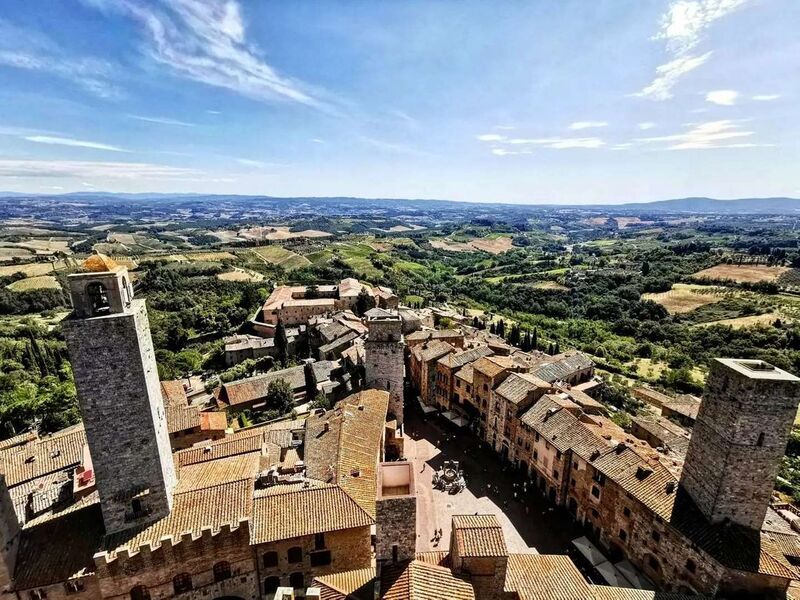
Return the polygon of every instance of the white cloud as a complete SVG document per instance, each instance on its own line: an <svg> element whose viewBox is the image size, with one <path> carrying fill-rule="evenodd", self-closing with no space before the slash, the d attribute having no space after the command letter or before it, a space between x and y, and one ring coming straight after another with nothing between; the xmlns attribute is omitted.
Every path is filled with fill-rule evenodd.
<svg viewBox="0 0 800 600"><path fill-rule="evenodd" d="M318 138L312 138L312 142L320 144L324 144L326 143L324 139Z"/></svg>
<svg viewBox="0 0 800 600"><path fill-rule="evenodd" d="M96 178L161 180L165 179L184 180L196 180L205 174L200 170L147 163L81 161L7 160L0 159L0 177L52 177L90 179Z"/></svg>
<svg viewBox="0 0 800 600"><path fill-rule="evenodd" d="M730 120L720 120L708 122L686 125L692 129L684 133L639 139L635 141L646 144L655 143L666 144L663 149L678 150L686 150L720 148L741 148L761 146L769 146L769 144L764 144L736 141L730 141L751 137L756 132L743 130L737 122Z"/></svg>
<svg viewBox="0 0 800 600"><path fill-rule="evenodd" d="M187 127L195 127L197 124L169 118L161 117L153 117L138 115L128 115L129 118L146 122L158 124L171 125Z"/></svg>
<svg viewBox="0 0 800 600"><path fill-rule="evenodd" d="M260 168L264 168L268 166L267 163L260 161L251 159L243 158L234 158L237 162L245 166Z"/></svg>
<svg viewBox="0 0 800 600"><path fill-rule="evenodd" d="M186 0L164 3L161 8L131 0L84 0L91 5L112 12L120 12L138 22L148 35L147 52L152 59L185 77L212 86L228 89L260 101L274 101L279 100L295 102L328 111L333 110L304 84L279 73L262 58L260 50L246 36L246 27L236 0Z"/></svg>
<svg viewBox="0 0 800 600"><path fill-rule="evenodd" d="M222 114L221 111L215 110L207 110L205 111L207 114L218 115Z"/></svg>
<svg viewBox="0 0 800 600"><path fill-rule="evenodd" d="M654 128L657 126L656 123L652 122L640 122L637 127L641 130L649 130Z"/></svg>
<svg viewBox="0 0 800 600"><path fill-rule="evenodd" d="M36 135L34 136L27 136L23 139L32 142L44 144L87 148L117 152L129 152L129 151L119 147L102 143L80 140L69 138L49 136Z"/></svg>
<svg viewBox="0 0 800 600"><path fill-rule="evenodd" d="M495 124L494 129L499 130L514 130L516 127L512 125L496 125Z"/></svg>
<svg viewBox="0 0 800 600"><path fill-rule="evenodd" d="M596 137L578 138L572 138L553 137L549 138L515 138L508 140L507 144L518 145L535 145L553 149L597 148L604 146L605 142L601 139Z"/></svg>
<svg viewBox="0 0 800 600"><path fill-rule="evenodd" d="M577 121L579 122L574 122L569 125L567 129L574 130L580 130L594 128L600 128L608 126L608 123L604 121Z"/></svg>
<svg viewBox="0 0 800 600"><path fill-rule="evenodd" d="M497 134L483 134L478 136L477 135L477 139L481 141L502 141L506 139L506 136L501 135Z"/></svg>
<svg viewBox="0 0 800 600"><path fill-rule="evenodd" d="M532 154L532 151L524 149L522 150L510 150L502 148L492 148L491 153L497 156L522 155Z"/></svg>
<svg viewBox="0 0 800 600"><path fill-rule="evenodd" d="M755 95L751 98L756 101L771 101L779 99L781 96L778 94L764 94L760 95Z"/></svg>
<svg viewBox="0 0 800 600"><path fill-rule="evenodd" d="M705 31L716 21L746 4L750 0L673 0L667 11L662 17L660 30L653 39L665 40L669 50L675 54L681 54L691 51L700 41Z"/></svg>
<svg viewBox="0 0 800 600"><path fill-rule="evenodd" d="M737 91L733 90L716 90L707 93L705 98L707 102L725 106L731 106L735 104L736 100L739 95Z"/></svg>
<svg viewBox="0 0 800 600"><path fill-rule="evenodd" d="M660 66L656 68L656 77L651 83L639 92L633 94L633 96L645 98L660 101L672 98L672 89L677 83L681 77L699 67L705 63L711 55L711 51L699 56L682 56Z"/></svg>

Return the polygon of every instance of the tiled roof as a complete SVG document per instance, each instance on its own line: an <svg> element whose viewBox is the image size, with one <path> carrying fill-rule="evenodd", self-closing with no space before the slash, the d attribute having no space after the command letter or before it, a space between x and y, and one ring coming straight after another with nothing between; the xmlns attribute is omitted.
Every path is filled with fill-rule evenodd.
<svg viewBox="0 0 800 600"><path fill-rule="evenodd" d="M297 490L290 490L283 493L276 492L254 498L253 516L251 528L251 544L260 544L331 531L371 526L375 521L355 501L338 486L327 485Z"/></svg>
<svg viewBox="0 0 800 600"><path fill-rule="evenodd" d="M214 412L206 411L200 413L200 422L201 430L206 431L216 431L225 430L228 424L226 414L223 412Z"/></svg>
<svg viewBox="0 0 800 600"><path fill-rule="evenodd" d="M355 598L359 600L374 600L374 581L376 574L375 566L318 576L314 579L313 586L321 587L321 600L345 600L345 598Z"/></svg>
<svg viewBox="0 0 800 600"><path fill-rule="evenodd" d="M64 470L76 466L82 462L83 448L86 443L86 438L82 423L61 431L51 436L40 437L26 443L14 446L0 452L0 472L4 472L7 486L12 487L21 483L58 471Z"/></svg>
<svg viewBox="0 0 800 600"><path fill-rule="evenodd" d="M517 594L519 600L591 600L593 596L591 589L583 576L568 556L563 555L512 554L508 558L507 570L504 591Z"/></svg>
<svg viewBox="0 0 800 600"><path fill-rule="evenodd" d="M512 373L496 389L496 393L510 402L514 404L518 404L526 399L531 392L538 389L550 389L550 384L532 375L526 373L524 374Z"/></svg>
<svg viewBox="0 0 800 600"><path fill-rule="evenodd" d="M560 380L564 380L575 373L592 367L594 364L588 356L579 352L573 353L566 353L552 357L544 363L534 368L531 372L538 377L550 383Z"/></svg>
<svg viewBox="0 0 800 600"><path fill-rule="evenodd" d="M613 587L597 585L590 585L594 600L703 600L706 596L689 595L667 592L659 592L647 590Z"/></svg>
<svg viewBox="0 0 800 600"><path fill-rule="evenodd" d="M457 369L475 361L481 358L495 353L487 346L480 346L459 352L452 353L438 360L438 362L452 369Z"/></svg>
<svg viewBox="0 0 800 600"><path fill-rule="evenodd" d="M220 398L221 403L233 406L245 403L256 402L266 397L270 384L279 379L285 379L295 391L304 388L305 384L304 365L293 367L287 368L224 384ZM332 371L336 368L337 363L333 361L318 361L312 364L318 382L328 380Z"/></svg>
<svg viewBox="0 0 800 600"><path fill-rule="evenodd" d="M78 510L69 512L57 518L23 529L21 533L14 577L15 589L22 590L36 588L65 581L71 578L93 573L95 566L93 555L100 548L104 533L103 522L99 502L95 502Z"/></svg>
<svg viewBox="0 0 800 600"><path fill-rule="evenodd" d="M503 556L508 555L502 528L494 515L454 515L452 519L453 536L458 551L458 555L462 557L480 557Z"/></svg>
<svg viewBox="0 0 800 600"><path fill-rule="evenodd" d="M411 341L438 340L444 338L450 338L463 335L461 331L452 329L447 329L443 330L422 330L410 333L406 337L406 341Z"/></svg>
<svg viewBox="0 0 800 600"><path fill-rule="evenodd" d="M474 370L471 364L467 364L458 371L455 376L459 379L471 385L473 382Z"/></svg>
<svg viewBox="0 0 800 600"><path fill-rule="evenodd" d="M177 451L172 455L177 466L184 466L202 462L250 452L260 452L263 441L264 433L264 428L254 428L235 433L219 440L211 441L201 445Z"/></svg>
<svg viewBox="0 0 800 600"><path fill-rule="evenodd" d="M474 370L482 373L491 378L514 366L514 361L508 357L496 356L489 357L483 357L472 363Z"/></svg>
<svg viewBox="0 0 800 600"><path fill-rule="evenodd" d="M165 411L168 431L170 434L200 427L200 414L199 407L193 406L165 405Z"/></svg>
<svg viewBox="0 0 800 600"><path fill-rule="evenodd" d="M440 600L444 599L453 600L475 600L474 591L471 584L453 575L450 569L418 561L390 564L383 567L381 573L381 597L385 600Z"/></svg>
<svg viewBox="0 0 800 600"><path fill-rule="evenodd" d="M179 481L174 491L178 494L198 489L221 485L231 482L255 478L259 470L259 455L255 453L249 453L218 460L208 461L182 467L179 472Z"/></svg>
<svg viewBox="0 0 800 600"><path fill-rule="evenodd" d="M434 340L434 341L414 346L411 351L419 362L427 362L438 359L450 352L452 352L456 349L450 344L441 340Z"/></svg>
<svg viewBox="0 0 800 600"><path fill-rule="evenodd" d="M188 406L188 398L182 380L169 380L167 381L161 381L161 392L165 406Z"/></svg>

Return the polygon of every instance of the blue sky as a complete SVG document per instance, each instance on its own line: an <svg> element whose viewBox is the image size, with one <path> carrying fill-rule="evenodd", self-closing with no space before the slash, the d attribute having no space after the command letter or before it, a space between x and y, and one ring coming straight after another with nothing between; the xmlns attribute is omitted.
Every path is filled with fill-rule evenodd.
<svg viewBox="0 0 800 600"><path fill-rule="evenodd" d="M800 3L795 0L595 0L326 2L203 0L65 0L57 2L3 2L0 6L0 190L49 193L101 190L423 198L515 202L627 202L697 195L725 198L800 194Z"/></svg>

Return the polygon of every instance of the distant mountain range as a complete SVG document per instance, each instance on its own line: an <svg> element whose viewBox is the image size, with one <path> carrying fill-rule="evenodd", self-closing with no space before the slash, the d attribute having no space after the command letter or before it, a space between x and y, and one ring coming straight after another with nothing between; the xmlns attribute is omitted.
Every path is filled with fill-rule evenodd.
<svg viewBox="0 0 800 600"><path fill-rule="evenodd" d="M787 197L751 198L724 200L702 197L693 197L646 202L637 202L614 204L598 204L586 205L543 203L528 204L516 203L468 203L474 206L502 206L506 208L558 208L626 214L672 213L719 214L800 214L800 199ZM261 200L295 202L327 202L336 201L373 203L383 205L393 202L414 204L425 203L429 206L436 205L455 205L464 203L456 201L440 200L333 197L280 197L253 195L181 193L136 193L80 192L61 194L33 194L14 192L0 192L0 200L4 198L38 198L95 201L106 199L141 201L180 200L212 201L218 199L249 201Z"/></svg>

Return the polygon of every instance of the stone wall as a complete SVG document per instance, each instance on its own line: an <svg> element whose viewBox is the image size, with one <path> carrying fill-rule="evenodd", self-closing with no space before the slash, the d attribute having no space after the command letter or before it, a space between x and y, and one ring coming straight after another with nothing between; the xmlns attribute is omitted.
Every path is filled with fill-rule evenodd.
<svg viewBox="0 0 800 600"><path fill-rule="evenodd" d="M378 319L368 321L369 334L365 345L365 383L367 388L383 390L390 392L389 407L389 414L395 418L399 426L403 425L404 371L404 345L401 332L402 324L399 318L382 320Z"/></svg>
<svg viewBox="0 0 800 600"><path fill-rule="evenodd" d="M144 300L134 300L125 312L87 319L71 318L63 323L88 442L91 452L106 531L111 533L152 521L168 514L171 507L171 497L176 481L155 358Z"/></svg>
<svg viewBox="0 0 800 600"><path fill-rule="evenodd" d="M0 592L10 585L16 562L16 557L18 549L20 528L18 518L14 509L12 500L6 483L4 474L0 471Z"/></svg>
<svg viewBox="0 0 800 600"><path fill-rule="evenodd" d="M394 498L379 498L376 502L376 557L378 561L392 561L395 557L393 547L397 545L397 553L396 557L398 561L409 560L415 558L416 546L416 496L403 496Z"/></svg>

